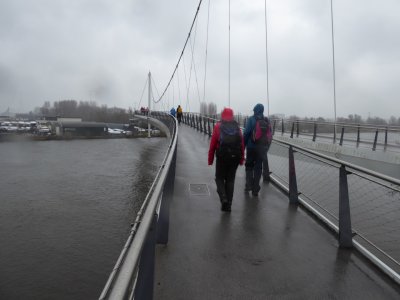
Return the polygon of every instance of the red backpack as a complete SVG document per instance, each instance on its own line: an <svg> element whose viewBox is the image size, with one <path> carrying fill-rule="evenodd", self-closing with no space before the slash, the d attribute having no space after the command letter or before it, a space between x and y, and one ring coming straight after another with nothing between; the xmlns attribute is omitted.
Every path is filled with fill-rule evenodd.
<svg viewBox="0 0 400 300"><path fill-rule="evenodd" d="M253 130L252 135L252 140L254 144L258 145L269 146L272 140L272 133L270 123L268 118L267 117L263 117L263 118L259 119L261 118L256 119L256 124Z"/></svg>

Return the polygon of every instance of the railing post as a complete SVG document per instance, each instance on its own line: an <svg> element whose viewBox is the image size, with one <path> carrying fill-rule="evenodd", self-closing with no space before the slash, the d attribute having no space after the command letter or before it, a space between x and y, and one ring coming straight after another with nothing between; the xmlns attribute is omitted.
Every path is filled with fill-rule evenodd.
<svg viewBox="0 0 400 300"><path fill-rule="evenodd" d="M298 202L298 194L297 183L295 167L294 155L294 151L292 146L290 146L289 149L289 200L290 204L297 204Z"/></svg>
<svg viewBox="0 0 400 300"><path fill-rule="evenodd" d="M358 148L360 141L360 125L358 125L357 128L357 143L356 147Z"/></svg>
<svg viewBox="0 0 400 300"><path fill-rule="evenodd" d="M282 121L281 132L282 136L284 133L284 120L282 117Z"/></svg>
<svg viewBox="0 0 400 300"><path fill-rule="evenodd" d="M300 130L299 126L300 128L299 121L298 119L296 123L297 123L297 129L296 136L299 137Z"/></svg>
<svg viewBox="0 0 400 300"><path fill-rule="evenodd" d="M202 116L199 116L199 122L200 132L203 132L202 120Z"/></svg>
<svg viewBox="0 0 400 300"><path fill-rule="evenodd" d="M385 130L385 137L384 150L386 150L388 141L388 127L386 127Z"/></svg>
<svg viewBox="0 0 400 300"><path fill-rule="evenodd" d="M247 118L248 117L245 117L243 123L243 127L246 128Z"/></svg>
<svg viewBox="0 0 400 300"><path fill-rule="evenodd" d="M314 122L314 127L313 138L313 142L317 141L316 140L317 132L317 124L318 123Z"/></svg>
<svg viewBox="0 0 400 300"><path fill-rule="evenodd" d="M214 131L215 125L215 119L213 119L212 124L213 122L213 127L212 127Z"/></svg>
<svg viewBox="0 0 400 300"><path fill-rule="evenodd" d="M341 147L343 143L344 131L345 129L343 125L341 132L340 142L339 144Z"/></svg>
<svg viewBox="0 0 400 300"><path fill-rule="evenodd" d="M273 130L272 135L276 134L275 133L276 123L276 118L273 123Z"/></svg>
<svg viewBox="0 0 400 300"><path fill-rule="evenodd" d="M375 151L376 150L378 135L378 129L376 129L375 138L374 137L374 142L372 150Z"/></svg>
<svg viewBox="0 0 400 300"><path fill-rule="evenodd" d="M154 214L153 217L152 224L147 235L145 243L144 243L139 264L137 282L135 287L134 296L135 299L153 299L154 280L155 258L156 233L157 219L157 214Z"/></svg>
<svg viewBox="0 0 400 300"><path fill-rule="evenodd" d="M336 142L336 123L334 123L333 134L333 144L337 143Z"/></svg>
<svg viewBox="0 0 400 300"><path fill-rule="evenodd" d="M341 165L340 169L339 188L339 246L343 248L350 248L353 246L352 241L352 232L350 210L349 198L348 187L347 175L348 173L344 165Z"/></svg>
<svg viewBox="0 0 400 300"><path fill-rule="evenodd" d="M293 134L294 130L295 122L292 122L292 125L290 138L293 138Z"/></svg>
<svg viewBox="0 0 400 300"><path fill-rule="evenodd" d="M208 119L208 136L211 137L211 131L210 124L210 120L208 117L207 121Z"/></svg>

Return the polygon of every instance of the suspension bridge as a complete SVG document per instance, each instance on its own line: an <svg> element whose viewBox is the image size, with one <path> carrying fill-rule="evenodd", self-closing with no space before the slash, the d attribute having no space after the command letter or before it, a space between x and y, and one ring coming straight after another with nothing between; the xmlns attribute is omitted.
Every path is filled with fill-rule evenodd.
<svg viewBox="0 0 400 300"><path fill-rule="evenodd" d="M333 9L331 0L334 120L331 124L312 122L274 120L274 140L268 155L269 178L264 182L260 194L256 197L244 193L244 167L239 167L236 177L232 213L220 212L214 180L214 168L207 165L207 156L209 141L216 118L188 111L183 115L183 124L178 126L176 119L167 113L171 104L164 99L172 90L173 98L187 98L186 107L190 107L189 87L192 80L196 81L196 94L200 105L201 98L193 52L195 43L196 21L202 2L200 1L178 61L164 90L156 98L152 87L156 84L149 73L139 101L139 107L147 87L148 94L149 120L158 120L169 134L170 144L162 164L132 227L129 237L101 294L100 299L311 299L370 299L398 299L400 292L400 245L399 241L400 179L349 162L320 151L334 147L333 154L347 146L398 166L399 150L395 137L399 135L399 128L338 124L336 120L336 102ZM189 75L183 67L185 90L180 92L179 69L188 45L191 59ZM266 53L266 100L269 114L267 15L267 7L265 3ZM228 106L230 106L230 63L228 63ZM151 109L152 104L162 105L164 112L156 112ZM205 97L207 75L204 71L203 102ZM372 133L372 138L363 138L362 129ZM243 124L245 120L238 114L238 121ZM179 86L176 92L174 82Z"/></svg>

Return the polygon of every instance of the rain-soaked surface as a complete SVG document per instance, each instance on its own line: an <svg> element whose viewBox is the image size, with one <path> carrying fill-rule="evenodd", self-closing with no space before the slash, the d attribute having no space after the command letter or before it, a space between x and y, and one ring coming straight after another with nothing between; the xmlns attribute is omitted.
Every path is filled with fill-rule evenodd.
<svg viewBox="0 0 400 300"><path fill-rule="evenodd" d="M165 153L168 140L156 138L152 139L128 139L16 142L0 142L0 299L96 299L100 294L126 240L130 229L130 225L138 211Z"/></svg>

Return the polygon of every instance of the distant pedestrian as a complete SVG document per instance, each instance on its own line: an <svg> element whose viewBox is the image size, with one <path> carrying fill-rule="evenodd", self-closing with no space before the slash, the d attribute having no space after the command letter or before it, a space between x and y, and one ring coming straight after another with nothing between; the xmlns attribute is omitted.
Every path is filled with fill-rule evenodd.
<svg viewBox="0 0 400 300"><path fill-rule="evenodd" d="M174 107L172 107L170 111L170 114L175 117L176 115L176 111Z"/></svg>
<svg viewBox="0 0 400 300"><path fill-rule="evenodd" d="M242 133L238 124L233 117L233 110L229 108L225 108L221 114L221 120L215 125L211 139L208 156L208 165L212 165L214 160L214 154L216 157L216 169L215 178L217 189L221 204L221 211L231 211L231 207L233 198L235 177L238 165L243 165L244 159L244 142Z"/></svg>
<svg viewBox="0 0 400 300"><path fill-rule="evenodd" d="M260 189L260 181L262 173L263 161L266 160L267 153L272 140L272 133L269 119L263 115L264 107L262 104L258 104L253 108L254 115L249 118L246 125L244 136L244 140L246 148L246 162L245 166L246 174L246 182L245 191L247 192L251 191L254 196L258 196Z"/></svg>
<svg viewBox="0 0 400 300"><path fill-rule="evenodd" d="M183 112L182 108L179 104L176 111L177 113L178 124L180 125L183 113Z"/></svg>

